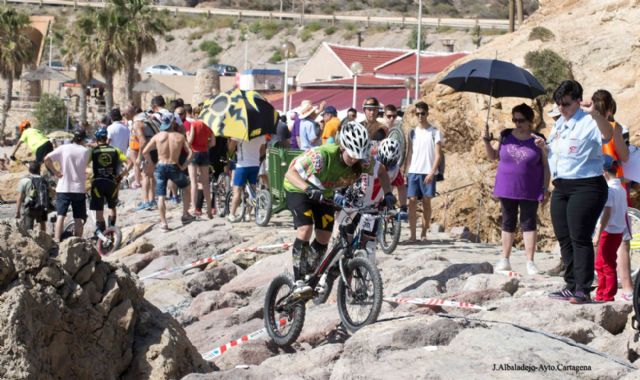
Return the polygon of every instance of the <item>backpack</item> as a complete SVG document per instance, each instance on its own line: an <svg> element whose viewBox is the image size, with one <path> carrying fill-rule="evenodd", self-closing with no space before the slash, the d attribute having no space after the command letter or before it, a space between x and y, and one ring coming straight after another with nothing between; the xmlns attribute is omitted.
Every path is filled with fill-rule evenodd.
<svg viewBox="0 0 640 380"><path fill-rule="evenodd" d="M25 208L34 211L45 212L49 209L50 205L49 188L46 179L40 176L30 177L30 184L26 187Z"/></svg>
<svg viewBox="0 0 640 380"><path fill-rule="evenodd" d="M441 155L440 160L438 164L438 172L434 177L437 182L442 181L444 180L445 164L445 157L444 150L441 150ZM415 129L411 129L410 133L409 134L409 140L412 142L415 136ZM433 133L432 132L432 136L435 146L435 137Z"/></svg>
<svg viewBox="0 0 640 380"><path fill-rule="evenodd" d="M152 118L148 118L144 120L143 134L146 139L150 139L161 130L158 128L160 127L159 122L156 120Z"/></svg>

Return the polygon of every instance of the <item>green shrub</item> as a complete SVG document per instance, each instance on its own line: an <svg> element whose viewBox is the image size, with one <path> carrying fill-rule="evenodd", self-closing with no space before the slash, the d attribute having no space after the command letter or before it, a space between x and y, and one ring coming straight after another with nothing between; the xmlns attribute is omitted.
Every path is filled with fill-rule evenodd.
<svg viewBox="0 0 640 380"><path fill-rule="evenodd" d="M344 27L347 31L354 32L357 30L357 25L354 23L350 22L346 22L344 25Z"/></svg>
<svg viewBox="0 0 640 380"><path fill-rule="evenodd" d="M209 63L217 63L217 59L216 57L219 53L223 51L222 47L215 41L202 41L199 46L199 49L204 52L206 52L209 59Z"/></svg>
<svg viewBox="0 0 640 380"><path fill-rule="evenodd" d="M274 21L263 21L261 24L261 32L263 37L268 40L270 39L277 34L280 31L281 25Z"/></svg>
<svg viewBox="0 0 640 380"><path fill-rule="evenodd" d="M279 50L275 50L271 57L268 60L268 62L274 64L279 62L282 61L282 56Z"/></svg>
<svg viewBox="0 0 640 380"><path fill-rule="evenodd" d="M304 28L312 32L318 31L318 30L322 29L322 24L316 20L305 25Z"/></svg>
<svg viewBox="0 0 640 380"><path fill-rule="evenodd" d="M557 53L549 49L545 49L538 51L530 51L525 56L525 63L526 67L530 68L533 75L538 79L545 89L546 94L540 97L544 104L551 101L553 92L562 81L572 78L572 74L570 64Z"/></svg>
<svg viewBox="0 0 640 380"><path fill-rule="evenodd" d="M416 49L417 47L417 37L418 33L417 31L417 27L414 27L408 40L407 41L407 46L411 49ZM426 28L422 28L421 31L422 36L421 41L421 49L425 49L429 46L427 43L427 34L428 30Z"/></svg>
<svg viewBox="0 0 640 380"><path fill-rule="evenodd" d="M166 34L164 37L164 38L166 42L170 42L174 40L175 38L174 36L170 34Z"/></svg>
<svg viewBox="0 0 640 380"><path fill-rule="evenodd" d="M455 6L448 3L440 3L435 5L431 8L431 13L435 15L457 16L460 14Z"/></svg>
<svg viewBox="0 0 640 380"><path fill-rule="evenodd" d="M328 36L333 35L336 31L337 30L336 27L332 26L329 26L324 29L324 32L327 37Z"/></svg>
<svg viewBox="0 0 640 380"><path fill-rule="evenodd" d="M228 34L226 39L228 43L230 43L234 41L235 39L235 38L232 34Z"/></svg>
<svg viewBox="0 0 640 380"><path fill-rule="evenodd" d="M261 25L260 21L256 21L249 24L248 30L252 33L256 34L260 33L261 29Z"/></svg>
<svg viewBox="0 0 640 380"><path fill-rule="evenodd" d="M354 38L356 34L356 32L354 31L347 30L343 33L342 38L346 40L350 40Z"/></svg>
<svg viewBox="0 0 640 380"><path fill-rule="evenodd" d="M550 30L544 27L534 27L531 31L529 35L529 40L531 41L536 40L540 40L544 42L550 41L551 40L555 37L554 33Z"/></svg>
<svg viewBox="0 0 640 380"><path fill-rule="evenodd" d="M53 130L62 129L66 128L66 120L67 110L64 101L59 97L53 94L43 93L36 104L33 114L36 120L35 127L45 132Z"/></svg>

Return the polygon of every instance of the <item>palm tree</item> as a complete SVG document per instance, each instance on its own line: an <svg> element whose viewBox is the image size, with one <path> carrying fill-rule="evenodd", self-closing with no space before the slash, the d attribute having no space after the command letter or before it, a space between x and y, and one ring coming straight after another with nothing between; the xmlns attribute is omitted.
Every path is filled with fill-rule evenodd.
<svg viewBox="0 0 640 380"><path fill-rule="evenodd" d="M105 91L105 101L107 110L112 110L114 101L113 92L114 87L113 84L115 74L120 70L125 67L126 59L125 49L128 43L126 32L126 25L129 21L128 17L124 17L114 6L109 5L96 13L96 31L97 67L99 71L104 77L106 86Z"/></svg>
<svg viewBox="0 0 640 380"><path fill-rule="evenodd" d="M63 56L63 60L67 65L76 67L76 82L81 85L80 98L80 122L87 122L87 90L93 76L94 63L96 62L97 50L97 44L95 35L96 23L95 11L84 11L73 23L70 31L65 37L61 51Z"/></svg>
<svg viewBox="0 0 640 380"><path fill-rule="evenodd" d="M126 57L125 64L125 95L128 102L133 101L133 89L136 71L135 65L141 63L142 57L146 54L156 52L157 48L155 37L164 35L166 28L165 22L159 16L149 5L148 0L111 0L111 2L116 8L120 14L125 15L128 19L123 28L123 32L126 36L125 53Z"/></svg>
<svg viewBox="0 0 640 380"><path fill-rule="evenodd" d="M33 44L26 34L26 29L30 24L29 16L23 13L17 12L14 8L6 7L0 7L0 77L6 80L6 85L2 110L2 116L0 120L0 139L5 140L5 130L8 113L11 108L13 85L13 80L21 75L23 65L30 62L34 56L35 50Z"/></svg>
<svg viewBox="0 0 640 380"><path fill-rule="evenodd" d="M524 20L523 9L523 0L516 0L516 12L518 24L520 25L522 24Z"/></svg>
<svg viewBox="0 0 640 380"><path fill-rule="evenodd" d="M508 31L510 32L514 32L515 28L515 6L514 1L516 0L508 0L508 6L509 22Z"/></svg>

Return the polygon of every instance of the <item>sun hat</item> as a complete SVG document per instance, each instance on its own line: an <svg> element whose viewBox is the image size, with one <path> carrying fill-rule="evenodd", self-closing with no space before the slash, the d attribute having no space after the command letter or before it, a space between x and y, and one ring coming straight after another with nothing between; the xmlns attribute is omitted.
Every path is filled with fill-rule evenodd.
<svg viewBox="0 0 640 380"><path fill-rule="evenodd" d="M173 122L175 121L175 117L174 113L168 112L162 112L160 122L161 122L159 130L163 131L167 130L172 127Z"/></svg>
<svg viewBox="0 0 640 380"><path fill-rule="evenodd" d="M298 113L299 114L299 118L302 119L306 118L313 113L317 111L317 107L313 106L312 102L309 100L303 100L300 105Z"/></svg>

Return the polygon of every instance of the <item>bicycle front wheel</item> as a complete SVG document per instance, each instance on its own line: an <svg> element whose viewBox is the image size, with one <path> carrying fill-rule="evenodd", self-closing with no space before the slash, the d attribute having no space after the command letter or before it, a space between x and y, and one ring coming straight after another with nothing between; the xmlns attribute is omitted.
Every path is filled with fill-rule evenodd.
<svg viewBox="0 0 640 380"><path fill-rule="evenodd" d="M383 294L382 281L378 270L371 262L361 256L350 260L346 266L346 277L347 283L341 278L338 284L337 291L337 301L339 314L342 322L349 332L354 332L363 327L376 321L380 312Z"/></svg>
<svg viewBox="0 0 640 380"><path fill-rule="evenodd" d="M390 254L394 252L396 248L400 238L401 232L401 222L395 218L388 218L384 217L379 227L381 230L378 235L378 241L380 245L382 251L386 254Z"/></svg>
<svg viewBox="0 0 640 380"><path fill-rule="evenodd" d="M267 190L261 190L256 193L255 217L255 221L257 225L262 227L267 226L270 220L272 213L272 200L270 192Z"/></svg>
<svg viewBox="0 0 640 380"><path fill-rule="evenodd" d="M264 321L266 330L273 341L279 346L287 346L292 344L297 339L301 332L303 327L306 311L304 302L297 302L287 301L294 288L294 283L290 276L284 274L280 274L272 280L266 293L263 314Z"/></svg>
<svg viewBox="0 0 640 380"><path fill-rule="evenodd" d="M97 250L101 256L107 256L112 253L119 249L121 242L122 238L122 234L119 228L115 227L109 227L102 233L108 240L104 241L98 237L97 246Z"/></svg>

